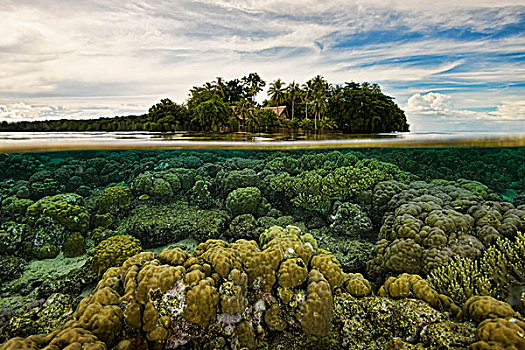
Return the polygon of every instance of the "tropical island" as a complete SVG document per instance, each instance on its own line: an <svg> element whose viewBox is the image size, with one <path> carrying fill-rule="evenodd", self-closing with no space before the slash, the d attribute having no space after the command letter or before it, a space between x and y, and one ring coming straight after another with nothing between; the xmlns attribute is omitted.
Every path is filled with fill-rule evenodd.
<svg viewBox="0 0 525 350"><path fill-rule="evenodd" d="M383 94L378 84L349 82L344 84L331 84L320 74L300 85L294 82L287 84L279 78L269 84L266 99L261 103L257 102L256 97L267 84L257 73L251 73L239 79L227 80L219 77L215 80L190 89L189 97L185 103L179 104L167 98L152 106L146 114L110 117L103 117L96 119L70 119L35 121L26 121L11 123L4 121L0 124L0 131L144 131L169 132L182 130L211 132L262 131L268 132L285 129L297 129L313 131L334 131L348 133L367 133L398 132L410 131L404 111L393 102L393 97Z"/></svg>

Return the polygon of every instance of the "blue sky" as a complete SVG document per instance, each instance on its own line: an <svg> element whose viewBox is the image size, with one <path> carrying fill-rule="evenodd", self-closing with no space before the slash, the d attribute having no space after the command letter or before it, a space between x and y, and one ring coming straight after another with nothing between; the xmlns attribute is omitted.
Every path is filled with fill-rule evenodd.
<svg viewBox="0 0 525 350"><path fill-rule="evenodd" d="M304 82L318 73L324 76L331 82L367 81L379 84L405 110L413 131L525 131L525 0L401 1L376 0L364 1L332 0L270 1L250 0L148 1L62 0L18 1L0 0L0 120L25 120L59 118L81 118L143 113L161 98L169 97L178 102L184 101L190 88L220 76L229 79L257 71L268 83L280 77L286 82Z"/></svg>

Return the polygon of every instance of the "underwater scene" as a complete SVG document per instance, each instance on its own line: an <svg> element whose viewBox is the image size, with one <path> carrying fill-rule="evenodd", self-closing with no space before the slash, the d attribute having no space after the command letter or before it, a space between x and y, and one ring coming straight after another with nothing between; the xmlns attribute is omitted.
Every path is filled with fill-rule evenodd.
<svg viewBox="0 0 525 350"><path fill-rule="evenodd" d="M0 349L468 349L525 349L525 222L525 147L444 147L440 148L370 148L279 150L109 150L9 153L0 154Z"/></svg>

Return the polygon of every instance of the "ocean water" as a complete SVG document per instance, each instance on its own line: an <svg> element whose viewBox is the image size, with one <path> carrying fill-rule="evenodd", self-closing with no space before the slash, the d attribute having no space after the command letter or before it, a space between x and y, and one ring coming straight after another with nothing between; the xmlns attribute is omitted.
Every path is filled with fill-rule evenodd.
<svg viewBox="0 0 525 350"><path fill-rule="evenodd" d="M0 345L0 349L285 349L488 349L525 348L523 314L525 310L525 176L525 134L396 134L352 136L238 134L228 136L181 133L170 135L135 133L6 133L0 135Z"/></svg>

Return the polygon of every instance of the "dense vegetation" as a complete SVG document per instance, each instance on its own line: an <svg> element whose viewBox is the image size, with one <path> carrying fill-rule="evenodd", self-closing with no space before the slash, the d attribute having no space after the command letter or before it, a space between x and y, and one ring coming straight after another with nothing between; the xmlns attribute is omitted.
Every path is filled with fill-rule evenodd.
<svg viewBox="0 0 525 350"><path fill-rule="evenodd" d="M262 92L267 83L256 73L251 73L241 79L225 80L221 78L192 88L188 100L183 104L178 104L167 98L162 100L150 108L147 114L101 118L92 120L75 120L67 119L51 121L37 121L12 123L2 122L0 130L5 131L159 131L166 132L180 130L209 131L267 131L279 128L314 130L335 130L350 133L370 133L400 131L408 131L409 127L404 112L393 102L393 98L382 93L379 85L375 84L350 82L343 85L329 84L320 74L301 85L294 82L286 85L280 78L269 84L267 99L260 105L254 98ZM276 113L263 107L287 106L288 118L277 118Z"/></svg>

